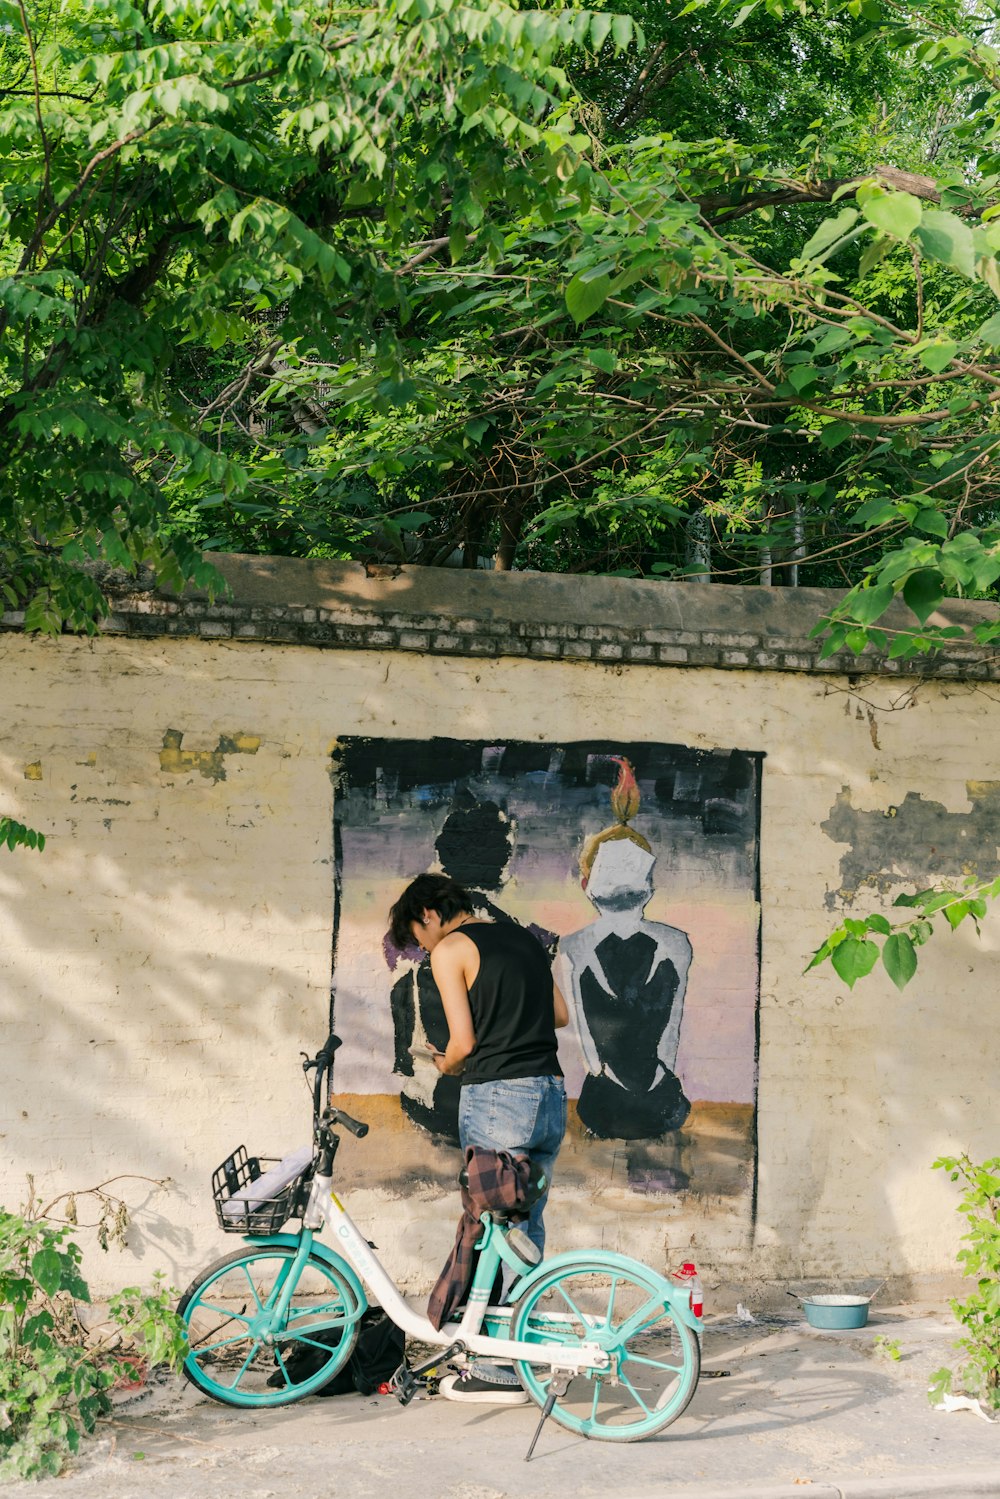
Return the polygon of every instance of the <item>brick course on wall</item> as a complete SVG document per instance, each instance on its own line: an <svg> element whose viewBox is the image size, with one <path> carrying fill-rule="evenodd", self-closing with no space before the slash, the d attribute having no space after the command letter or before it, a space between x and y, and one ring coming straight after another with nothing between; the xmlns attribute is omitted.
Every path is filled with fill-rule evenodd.
<svg viewBox="0 0 1000 1499"><path fill-rule="evenodd" d="M178 637L292 644L331 649L387 650L431 655L534 659L751 670L893 675L1000 680L1000 658L995 651L954 639L935 655L898 662L869 647L858 656L843 650L821 660L822 640L810 638L814 626L836 606L843 594L835 590L744 587L525 573L502 574L221 555L215 561L228 586L215 599L199 593L178 598L110 576L111 613L101 624L102 634L141 638ZM970 627L996 616L992 605L948 599L930 623ZM915 629L915 617L899 602L880 623L891 629ZM24 617L20 610L0 615L2 628L21 629Z"/></svg>

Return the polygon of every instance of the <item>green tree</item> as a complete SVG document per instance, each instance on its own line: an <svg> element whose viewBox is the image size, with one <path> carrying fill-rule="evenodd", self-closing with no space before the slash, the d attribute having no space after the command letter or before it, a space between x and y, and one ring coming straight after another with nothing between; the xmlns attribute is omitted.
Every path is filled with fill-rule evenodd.
<svg viewBox="0 0 1000 1499"><path fill-rule="evenodd" d="M497 219L544 214L574 169L572 123L561 105L569 86L556 54L570 47L632 41L632 23L582 11L520 11L496 0L466 5L449 0L397 0L369 6L159 0L136 7L122 0L70 4L38 34L23 0L0 0L0 141L3 151L0 244L0 576L9 606L25 606L27 628L85 627L102 607L98 582L77 564L89 558L131 570L148 562L166 583L213 581L196 544L171 518L171 505L220 505L250 518L261 510L241 449L233 396L261 376L295 385L300 368L365 358L373 406L406 406L414 387L405 356L411 277L444 243L459 256L469 234L494 261L503 254ZM211 396L174 378L189 349L227 350L242 362L237 380ZM288 408L308 428L315 397L292 389Z"/></svg>
<svg viewBox="0 0 1000 1499"><path fill-rule="evenodd" d="M516 216L497 198L476 222L429 240L404 263L406 309L391 330L401 378L387 384L378 340L323 347L306 335L282 355L283 370L242 368L220 395L220 442L239 425L249 380L258 380L257 414L273 426L246 454L259 509L245 526L220 497L186 521L203 540L349 555L371 552L435 564L462 550L465 561L666 575L691 570L692 534L712 543L717 575L751 581L776 563L806 581L868 583L867 564L893 558L900 571L831 637L831 647L863 648L866 610L905 588L919 600L935 567L964 590L993 586L993 534L973 523L995 486L989 419L995 387L996 231L990 216L996 180L991 156L972 147L986 132L975 84L992 67L988 49L956 31L968 17L940 7L906 30L889 6L821 5L805 13L713 3L633 8L656 42L615 53L613 18L567 59L575 89L561 99L567 146L559 188ZM729 80L723 121L732 132L708 134L715 77ZM927 648L933 638L917 627L891 642L899 654ZM517 160L533 176L545 160L536 143L520 141ZM962 538L941 556L927 538L948 542L955 515ZM775 97L773 83L799 59L793 85ZM702 48L718 65L703 78Z"/></svg>
<svg viewBox="0 0 1000 1499"><path fill-rule="evenodd" d="M200 555L214 546L444 561L461 548L465 561L669 575L700 567L707 542L720 577L780 576L858 582L831 640L860 649L883 601L900 591L923 602L940 586L989 589L995 577L988 512L992 483L996 257L988 31L960 7L938 4L907 18L879 0L811 5L631 2L632 16L555 7L527 11L492 0L396 0L387 6L73 3L38 37L22 4L3 0L5 164L0 442L7 481L0 538L9 603L26 603L32 628L86 623L101 602L86 556L130 568L149 561L167 582L210 581ZM922 650L930 636L916 629L895 646Z"/></svg>

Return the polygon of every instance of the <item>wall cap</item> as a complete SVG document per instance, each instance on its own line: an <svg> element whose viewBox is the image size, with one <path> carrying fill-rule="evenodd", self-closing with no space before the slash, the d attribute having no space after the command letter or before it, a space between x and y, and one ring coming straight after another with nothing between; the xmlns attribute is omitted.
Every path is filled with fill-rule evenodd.
<svg viewBox="0 0 1000 1499"><path fill-rule="evenodd" d="M148 572L138 580L107 569L101 579L113 606L101 632L118 636L172 636L254 643L278 643L330 649L373 649L439 655L589 661L611 667L633 665L935 677L1000 680L1000 658L995 650L964 641L949 642L937 655L897 663L868 647L859 657L845 651L820 661L821 642L809 639L811 628L843 598L842 590L747 587L527 572L500 573L220 553L211 559L226 580L227 592L214 600L194 589L180 596L155 588ZM992 604L948 599L929 623L970 627L997 617ZM918 627L910 611L898 601L884 620L890 629ZM23 611L10 611L0 618L4 629L23 629Z"/></svg>

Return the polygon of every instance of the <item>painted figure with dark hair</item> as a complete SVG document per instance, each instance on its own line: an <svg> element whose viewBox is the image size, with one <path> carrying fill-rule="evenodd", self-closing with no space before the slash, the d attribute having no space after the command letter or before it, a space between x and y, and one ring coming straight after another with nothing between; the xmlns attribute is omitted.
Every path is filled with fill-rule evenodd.
<svg viewBox="0 0 1000 1499"><path fill-rule="evenodd" d="M688 935L676 927L646 919L643 912L652 895L655 858L646 839L627 824L639 808L639 791L629 762L619 759L620 776L610 798L617 822L587 840L580 859L581 883L598 914L594 922L561 940L559 966L588 1072L577 1106L581 1122L595 1137L633 1140L656 1137L682 1126L691 1108L675 1072L691 951Z"/></svg>
<svg viewBox="0 0 1000 1499"><path fill-rule="evenodd" d="M440 1073L431 1058L431 1050L444 1052L448 1039L448 1025L427 954L416 948L398 947L389 936L383 947L391 971L405 957L414 960L416 965L395 980L390 996L394 1033L394 1072L404 1079L400 1095L401 1109L412 1121L454 1145L459 1143L458 1114L461 1087L459 1078ZM503 889L515 837L511 822L501 808L491 801L477 802L467 792L456 808L447 816L434 846L442 873L462 886L469 896L476 917L503 922L512 920L489 898Z"/></svg>

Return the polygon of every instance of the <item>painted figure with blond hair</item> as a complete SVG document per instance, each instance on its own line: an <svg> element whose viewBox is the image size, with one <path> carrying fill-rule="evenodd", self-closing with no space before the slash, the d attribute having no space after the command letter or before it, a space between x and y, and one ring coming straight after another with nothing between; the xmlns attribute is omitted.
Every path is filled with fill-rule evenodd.
<svg viewBox="0 0 1000 1499"><path fill-rule="evenodd" d="M630 762L621 757L611 757L620 769L610 797L615 822L586 840L580 858L581 884L598 914L595 921L559 941L558 979L567 997L587 1069L577 1108L581 1123L597 1138L650 1139L681 1127L691 1108L675 1071L692 949L687 935L678 928L644 918L645 908L652 896L655 857L646 838L629 825L639 811L640 793Z"/></svg>

